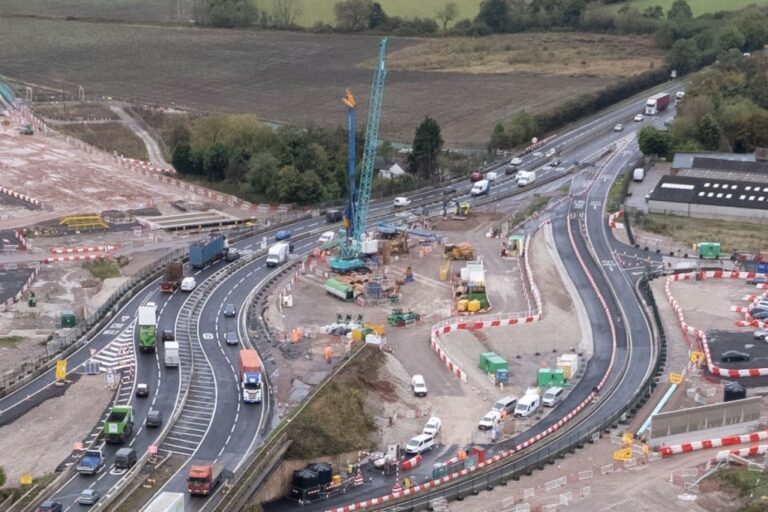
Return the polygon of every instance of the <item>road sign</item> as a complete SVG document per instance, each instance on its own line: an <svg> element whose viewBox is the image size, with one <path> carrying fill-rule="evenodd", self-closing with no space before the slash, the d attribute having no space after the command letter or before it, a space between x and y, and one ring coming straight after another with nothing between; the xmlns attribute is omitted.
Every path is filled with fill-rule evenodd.
<svg viewBox="0 0 768 512"><path fill-rule="evenodd" d="M692 351L690 358L692 363L701 363L704 361L705 355L703 352L698 351L694 351L693 353Z"/></svg>
<svg viewBox="0 0 768 512"><path fill-rule="evenodd" d="M209 332L205 332L202 334L202 338L205 340L213 340L214 338L213 334Z"/></svg>
<svg viewBox="0 0 768 512"><path fill-rule="evenodd" d="M23 485L31 485L33 482L33 478L31 474L24 474L20 476L20 484Z"/></svg>
<svg viewBox="0 0 768 512"><path fill-rule="evenodd" d="M62 381L66 379L67 369L67 361L61 359L56 361L56 368L55 379Z"/></svg>
<svg viewBox="0 0 768 512"><path fill-rule="evenodd" d="M673 384L679 385L682 384L683 380L683 375L679 373L670 372L669 377L669 382Z"/></svg>
<svg viewBox="0 0 768 512"><path fill-rule="evenodd" d="M148 454L152 455L156 455L158 451L158 446L156 445L149 445L147 449Z"/></svg>
<svg viewBox="0 0 768 512"><path fill-rule="evenodd" d="M617 461L627 461L632 459L633 453L631 446L623 449L613 452L613 459Z"/></svg>
<svg viewBox="0 0 768 512"><path fill-rule="evenodd" d="M623 443L626 445L631 445L634 439L634 435L630 432L624 432L622 436Z"/></svg>

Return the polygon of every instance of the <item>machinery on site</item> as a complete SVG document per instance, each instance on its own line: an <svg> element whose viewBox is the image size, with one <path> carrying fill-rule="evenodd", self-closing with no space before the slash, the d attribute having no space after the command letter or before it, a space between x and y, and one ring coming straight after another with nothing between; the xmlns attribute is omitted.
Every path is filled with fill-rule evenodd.
<svg viewBox="0 0 768 512"><path fill-rule="evenodd" d="M474 259L474 250L472 245L468 243L463 243L459 244L445 244L444 249L444 254L447 259L452 260L459 260L468 261Z"/></svg>
<svg viewBox="0 0 768 512"><path fill-rule="evenodd" d="M364 267L362 253L374 168L375 159L378 143L378 133L384 87L384 80L386 75L385 60L387 39L383 38L380 43L378 59L372 85L365 139L359 189L355 189L355 109L356 103L350 91L346 91L344 102L348 108L348 129L349 145L348 180L349 184L347 206L344 223L347 235L345 240L341 243L338 256L329 261L331 269L337 272L348 272Z"/></svg>
<svg viewBox="0 0 768 512"><path fill-rule="evenodd" d="M400 308L395 308L392 313L388 317L388 324L391 326L398 326L398 327L406 325L406 324L420 320L420 315L416 312L410 310L404 311Z"/></svg>

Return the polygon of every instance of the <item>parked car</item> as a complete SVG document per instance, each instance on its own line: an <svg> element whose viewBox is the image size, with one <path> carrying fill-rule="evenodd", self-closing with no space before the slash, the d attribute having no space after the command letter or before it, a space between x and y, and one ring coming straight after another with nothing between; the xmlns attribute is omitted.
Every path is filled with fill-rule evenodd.
<svg viewBox="0 0 768 512"><path fill-rule="evenodd" d="M641 122L644 120L644 116L641 112L640 114L635 115L633 119L634 119L634 122Z"/></svg>
<svg viewBox="0 0 768 512"><path fill-rule="evenodd" d="M765 341L768 341L768 329L764 328L763 329L759 329L755 331L754 330L753 336L756 340L757 339Z"/></svg>
<svg viewBox="0 0 768 512"><path fill-rule="evenodd" d="M234 304L226 304L224 308L223 309L223 315L226 317L235 317L237 314L237 310Z"/></svg>
<svg viewBox="0 0 768 512"><path fill-rule="evenodd" d="M478 425L478 429L483 431L487 430L491 430L501 419L501 413L496 410L491 410L479 421Z"/></svg>
<svg viewBox="0 0 768 512"><path fill-rule="evenodd" d="M225 339L226 344L231 345L236 345L239 343L239 339L237 333L235 332L226 332L224 337Z"/></svg>
<svg viewBox="0 0 768 512"><path fill-rule="evenodd" d="M613 129L615 132L619 132L623 130L623 124L619 124L621 123L617 124L616 124Z"/></svg>
<svg viewBox="0 0 768 512"><path fill-rule="evenodd" d="M746 282L748 285L752 285L768 283L768 276L763 275L759 275L754 277L747 280Z"/></svg>
<svg viewBox="0 0 768 512"><path fill-rule="evenodd" d="M411 204L411 200L406 197L395 197L393 203L393 207L398 207L407 206Z"/></svg>
<svg viewBox="0 0 768 512"><path fill-rule="evenodd" d="M289 239L292 235L291 231L285 230L281 230L276 233L275 238L276 241L280 241Z"/></svg>
<svg viewBox="0 0 768 512"><path fill-rule="evenodd" d="M758 320L764 320L768 319L768 310L766 310L760 309L762 310L754 311L750 311L750 315L753 319Z"/></svg>
<svg viewBox="0 0 768 512"><path fill-rule="evenodd" d="M730 350L722 353L720 358L722 362L745 361L749 361L751 356L747 353L734 350Z"/></svg>
<svg viewBox="0 0 768 512"><path fill-rule="evenodd" d="M436 436L440 431L442 423L441 418L433 416L427 422L423 428L422 433L427 435Z"/></svg>
<svg viewBox="0 0 768 512"><path fill-rule="evenodd" d="M145 397L149 396L149 388L147 384L145 383L139 383L136 388L136 392L135 393L136 397Z"/></svg>
<svg viewBox="0 0 768 512"><path fill-rule="evenodd" d="M34 512L62 512L63 509L61 504L59 502L52 500L46 500L36 507Z"/></svg>
<svg viewBox="0 0 768 512"><path fill-rule="evenodd" d="M493 407L493 410L499 411L502 414L513 414L514 410L517 403L517 398L513 396L506 396L496 402Z"/></svg>
<svg viewBox="0 0 768 512"><path fill-rule="evenodd" d="M84 489L78 497L78 503L81 505L94 505L99 501L100 497L100 493L95 489Z"/></svg>
<svg viewBox="0 0 768 512"><path fill-rule="evenodd" d="M544 394L542 400L542 405L548 407L555 407L563 399L564 395L564 389L561 387L550 387Z"/></svg>
<svg viewBox="0 0 768 512"><path fill-rule="evenodd" d="M163 342L168 341L174 341L175 339L174 331L170 329L167 329L162 331L162 333L161 338Z"/></svg>
<svg viewBox="0 0 768 512"><path fill-rule="evenodd" d="M434 439L432 435L425 434L421 434L410 439L406 445L405 450L406 454L419 454L431 450L434 445Z"/></svg>
<svg viewBox="0 0 768 512"><path fill-rule="evenodd" d="M423 375L417 374L412 377L412 389L415 396L422 397L427 397L427 388Z"/></svg>
<svg viewBox="0 0 768 512"><path fill-rule="evenodd" d="M160 427L162 424L162 412L158 410L151 409L148 413L144 424L148 427Z"/></svg>

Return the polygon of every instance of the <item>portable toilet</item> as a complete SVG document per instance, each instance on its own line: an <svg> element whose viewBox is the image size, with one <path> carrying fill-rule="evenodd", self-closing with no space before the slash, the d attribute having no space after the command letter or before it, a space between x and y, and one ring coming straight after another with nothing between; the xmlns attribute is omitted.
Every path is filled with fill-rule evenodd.
<svg viewBox="0 0 768 512"><path fill-rule="evenodd" d="M75 327L77 323L77 319L75 313L71 311L61 311L61 327Z"/></svg>
<svg viewBox="0 0 768 512"><path fill-rule="evenodd" d="M578 354L569 353L567 354L563 354L557 358L556 367L563 369L564 375L564 380L570 380L574 378L578 372L579 358Z"/></svg>

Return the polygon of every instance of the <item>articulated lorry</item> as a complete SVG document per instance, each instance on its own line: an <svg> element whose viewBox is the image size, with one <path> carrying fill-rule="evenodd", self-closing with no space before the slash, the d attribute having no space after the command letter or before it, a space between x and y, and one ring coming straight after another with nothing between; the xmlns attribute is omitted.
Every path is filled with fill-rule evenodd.
<svg viewBox="0 0 768 512"><path fill-rule="evenodd" d="M156 348L157 327L156 314L157 308L155 303L151 302L143 306L139 306L138 311L139 346L140 352L154 352Z"/></svg>
<svg viewBox="0 0 768 512"><path fill-rule="evenodd" d="M154 499L147 507L143 509L143 512L185 512L184 499L184 493L167 492L163 492Z"/></svg>
<svg viewBox="0 0 768 512"><path fill-rule="evenodd" d="M240 376L243 402L248 403L260 403L262 400L261 361L256 350L248 349L240 351Z"/></svg>
<svg viewBox="0 0 768 512"><path fill-rule="evenodd" d="M179 343L176 341L166 341L163 346L164 352L164 363L165 367L178 367L180 362L179 357Z"/></svg>
<svg viewBox="0 0 768 512"><path fill-rule="evenodd" d="M110 410L106 421L103 426L102 432L107 443L123 444L131 437L134 420L134 414L132 406L113 406Z"/></svg>
<svg viewBox="0 0 768 512"><path fill-rule="evenodd" d="M160 285L160 291L164 293L173 293L179 286L184 275L183 270L183 263L179 262L172 262L167 264L163 281Z"/></svg>
<svg viewBox="0 0 768 512"><path fill-rule="evenodd" d="M86 450L84 454L78 462L76 469L80 474L96 475L104 466L104 457L101 450Z"/></svg>
<svg viewBox="0 0 768 512"><path fill-rule="evenodd" d="M659 93L652 96L647 100L645 110L645 115L654 115L666 109L670 103L670 95L667 93Z"/></svg>
<svg viewBox="0 0 768 512"><path fill-rule="evenodd" d="M225 235L217 235L211 237L207 240L197 242L191 245L189 251L189 260L192 267L198 269L205 267L208 264L227 255L229 245Z"/></svg>
<svg viewBox="0 0 768 512"><path fill-rule="evenodd" d="M188 486L188 492L192 495L208 496L212 494L217 486L221 483L222 475L224 469L222 465L209 463L193 463L190 468L187 480Z"/></svg>

